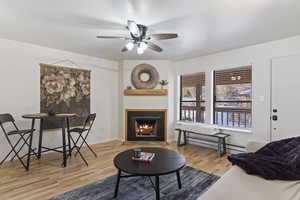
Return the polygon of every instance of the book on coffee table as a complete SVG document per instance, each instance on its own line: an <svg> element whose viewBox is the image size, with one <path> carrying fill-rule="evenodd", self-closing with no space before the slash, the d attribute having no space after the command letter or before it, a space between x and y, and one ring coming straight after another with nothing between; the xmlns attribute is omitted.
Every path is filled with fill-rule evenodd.
<svg viewBox="0 0 300 200"><path fill-rule="evenodd" d="M133 157L132 156L132 160L143 162L151 162L155 156L155 153L143 152L141 152L141 154L139 158Z"/></svg>

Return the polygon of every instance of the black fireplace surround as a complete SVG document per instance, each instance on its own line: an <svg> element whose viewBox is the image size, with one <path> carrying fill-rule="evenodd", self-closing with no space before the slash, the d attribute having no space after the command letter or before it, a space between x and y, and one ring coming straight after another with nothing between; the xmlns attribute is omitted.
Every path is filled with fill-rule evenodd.
<svg viewBox="0 0 300 200"><path fill-rule="evenodd" d="M138 111L134 110L136 111L127 111L127 140L130 141L164 141L165 139L165 126L165 115L164 111Z"/></svg>

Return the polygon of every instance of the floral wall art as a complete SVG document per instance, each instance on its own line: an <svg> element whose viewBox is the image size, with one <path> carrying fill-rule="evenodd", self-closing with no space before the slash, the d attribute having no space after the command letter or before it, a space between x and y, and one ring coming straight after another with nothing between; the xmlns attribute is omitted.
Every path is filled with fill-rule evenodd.
<svg viewBox="0 0 300 200"><path fill-rule="evenodd" d="M76 113L78 117L71 119L71 126L75 126L82 125L88 114L90 114L90 93L91 87L90 82L91 76L91 72L87 70L71 68L57 66L44 64L40 64L40 105L40 109L42 113L46 113L50 111L53 111L57 113ZM54 119L47 119L44 125L46 129L53 129L61 127L61 120Z"/></svg>

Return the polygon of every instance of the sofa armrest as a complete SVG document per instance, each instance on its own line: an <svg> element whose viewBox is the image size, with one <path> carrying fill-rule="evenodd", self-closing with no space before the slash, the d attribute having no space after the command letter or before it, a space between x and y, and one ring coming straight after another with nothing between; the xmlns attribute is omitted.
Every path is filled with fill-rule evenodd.
<svg viewBox="0 0 300 200"><path fill-rule="evenodd" d="M268 143L266 142L260 142L254 141L250 141L246 146L246 151L249 152L255 152L261 148Z"/></svg>

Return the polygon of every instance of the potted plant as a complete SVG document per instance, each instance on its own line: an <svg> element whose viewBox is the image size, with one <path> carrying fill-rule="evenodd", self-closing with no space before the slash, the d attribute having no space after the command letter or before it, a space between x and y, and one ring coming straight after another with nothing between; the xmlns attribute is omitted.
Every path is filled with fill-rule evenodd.
<svg viewBox="0 0 300 200"><path fill-rule="evenodd" d="M164 89L164 86L168 85L168 81L166 80L162 80L158 83L161 85L161 89Z"/></svg>

